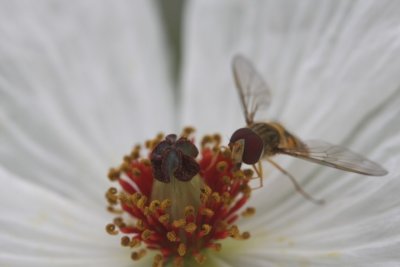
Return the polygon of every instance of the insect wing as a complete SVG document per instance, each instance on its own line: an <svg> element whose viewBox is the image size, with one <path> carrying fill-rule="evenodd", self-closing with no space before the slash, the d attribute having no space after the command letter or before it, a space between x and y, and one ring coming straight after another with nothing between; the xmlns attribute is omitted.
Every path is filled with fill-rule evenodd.
<svg viewBox="0 0 400 267"><path fill-rule="evenodd" d="M266 83L261 76L256 70L250 61L240 55L236 55L233 59L232 64L234 78L235 82L239 95L244 112L246 120L247 126L253 123L256 112L267 109L270 103L271 97L270 91Z"/></svg>
<svg viewBox="0 0 400 267"><path fill-rule="evenodd" d="M358 173L366 175L377 176L382 176L389 173L378 164L369 160L362 156L343 147L335 145L322 141L313 140L313 141L304 142L305 147L291 148L281 148L281 153L289 155L313 162L346 171Z"/></svg>

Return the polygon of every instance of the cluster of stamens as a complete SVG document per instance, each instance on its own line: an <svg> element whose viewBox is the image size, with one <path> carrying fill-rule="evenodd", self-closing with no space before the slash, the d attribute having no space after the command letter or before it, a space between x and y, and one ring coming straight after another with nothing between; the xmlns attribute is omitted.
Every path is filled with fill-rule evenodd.
<svg viewBox="0 0 400 267"><path fill-rule="evenodd" d="M182 206L182 216L176 218L171 212L171 208L180 203L175 203L170 199L157 199L152 192L155 181L149 156L151 152L164 138L161 134L155 138L146 142L147 155L143 157L140 146L136 146L130 154L124 157L123 163L117 168L110 169L109 178L119 183L119 189L112 187L107 191L106 196L109 204L108 210L116 214L113 223L106 225L106 231L113 236L122 233L121 246L133 248L131 256L134 261L143 257L149 249L158 252L154 258L153 266L161 267L167 262L171 261L174 266L184 266L185 262L193 259L200 264L206 261L205 250L210 249L217 251L221 250L221 240L229 237L240 240L246 239L250 236L248 232L241 233L234 223L239 217L239 212L250 197L251 191L248 184L254 173L248 170L237 170L232 162L229 148L220 146L220 135L205 136L201 142L200 157L197 161L200 167L199 175L202 180L199 197L199 204L189 204ZM255 213L254 208L248 208L241 213L245 218ZM181 135L189 139L194 129L190 128L186 128Z"/></svg>

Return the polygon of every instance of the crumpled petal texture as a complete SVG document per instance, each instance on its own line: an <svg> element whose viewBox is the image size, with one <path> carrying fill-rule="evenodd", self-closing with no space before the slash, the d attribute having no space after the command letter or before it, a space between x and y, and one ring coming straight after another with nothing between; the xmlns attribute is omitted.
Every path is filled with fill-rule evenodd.
<svg viewBox="0 0 400 267"><path fill-rule="evenodd" d="M170 82L166 72L167 62L164 49L160 44L163 40L155 8L144 1L139 1L131 4L127 1L116 4L93 1L68 3L61 1L46 1L32 3L26 2L4 2L1 9L3 21L0 27L2 41L0 47L2 62L0 66L1 147L0 158L2 164L19 175L60 193L81 201L85 205L103 207L101 202L107 181L101 179L109 166L118 161L123 154L128 152L132 145L159 131L171 128L172 119ZM92 186L93 177L99 177L98 182L105 186ZM163 110L162 114L153 112L154 107ZM95 189L88 193L88 188Z"/></svg>
<svg viewBox="0 0 400 267"><path fill-rule="evenodd" d="M326 206L316 206L308 202L295 192L290 182L277 171L265 164L264 188L255 191L251 204L256 207L257 212L254 218L240 222L241 229L251 231L252 237L249 241L224 243L221 254L212 255L214 261L227 266L399 266L400 236L399 230L400 218L400 136L400 62L396 59L400 53L400 3L393 1L255 1L218 1L193 1L186 7L185 52L183 66L184 113L183 124L193 121L200 122L202 132L208 129L220 130L226 139L237 129L245 124L230 69L230 61L235 53L241 53L252 60L271 88L273 101L269 110L257 117L261 120L278 120L302 139L320 139L346 146L380 163L389 170L389 175L382 177L368 177L344 172L282 156L274 158L296 177L306 191L327 201ZM207 109L202 108L203 103L207 103Z"/></svg>

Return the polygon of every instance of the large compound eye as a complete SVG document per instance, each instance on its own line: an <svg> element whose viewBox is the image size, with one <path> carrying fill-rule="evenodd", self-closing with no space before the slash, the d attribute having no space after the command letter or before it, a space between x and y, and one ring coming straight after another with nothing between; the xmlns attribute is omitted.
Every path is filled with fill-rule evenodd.
<svg viewBox="0 0 400 267"><path fill-rule="evenodd" d="M241 139L244 139L244 149L242 158L242 162L248 164L253 164L257 163L262 155L263 150L264 146L261 138L249 128L240 128L234 132L230 140L231 145Z"/></svg>

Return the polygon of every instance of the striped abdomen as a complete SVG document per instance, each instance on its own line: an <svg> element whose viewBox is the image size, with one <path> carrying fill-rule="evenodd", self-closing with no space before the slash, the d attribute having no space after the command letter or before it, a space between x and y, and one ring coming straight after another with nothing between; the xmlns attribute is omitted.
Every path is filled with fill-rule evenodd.
<svg viewBox="0 0 400 267"><path fill-rule="evenodd" d="M287 131L281 124L274 122L270 123L255 123L248 127L253 131L262 139L264 146L264 151L262 156L271 156L279 152L279 148L283 148L304 147L304 144L296 137Z"/></svg>

